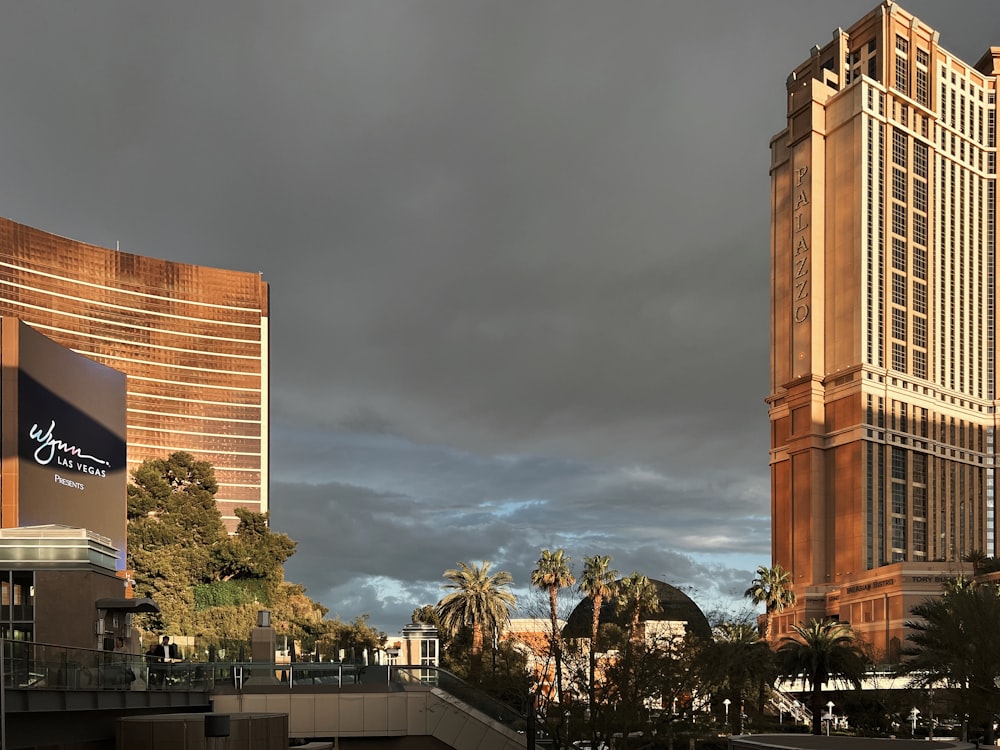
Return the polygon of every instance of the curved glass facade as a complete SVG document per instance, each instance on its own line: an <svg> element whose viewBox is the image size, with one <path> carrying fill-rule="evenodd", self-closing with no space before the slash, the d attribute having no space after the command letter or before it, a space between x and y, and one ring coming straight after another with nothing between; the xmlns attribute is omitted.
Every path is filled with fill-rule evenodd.
<svg viewBox="0 0 1000 750"><path fill-rule="evenodd" d="M0 316L17 317L60 345L127 374L128 469L148 459L164 457L173 451L185 451L214 465L219 487L217 502L229 528L234 528L236 506L262 512L268 511L268 286L257 273L238 272L161 260L93 246L0 219Z"/></svg>

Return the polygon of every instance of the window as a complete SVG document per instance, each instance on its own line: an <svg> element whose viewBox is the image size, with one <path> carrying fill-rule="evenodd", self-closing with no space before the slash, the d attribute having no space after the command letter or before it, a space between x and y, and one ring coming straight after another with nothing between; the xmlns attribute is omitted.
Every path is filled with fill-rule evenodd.
<svg viewBox="0 0 1000 750"><path fill-rule="evenodd" d="M907 165L907 139L904 131L893 129L893 136L892 153L894 164L905 168Z"/></svg>
<svg viewBox="0 0 1000 750"><path fill-rule="evenodd" d="M928 177L928 148L927 144L916 140L913 145L913 171L915 176L926 180Z"/></svg>
<svg viewBox="0 0 1000 750"><path fill-rule="evenodd" d="M927 526L925 521L915 520L913 523L913 546L914 554L922 556L926 555L927 549Z"/></svg>
<svg viewBox="0 0 1000 750"><path fill-rule="evenodd" d="M927 348L927 321L925 317L916 314L913 318L913 344L918 347Z"/></svg>
<svg viewBox="0 0 1000 750"><path fill-rule="evenodd" d="M913 287L913 298L914 312L925 315L927 314L927 288L926 284L919 282L914 282Z"/></svg>
<svg viewBox="0 0 1000 750"><path fill-rule="evenodd" d="M897 54L895 61L895 75L894 88L904 94L908 94L909 84L909 66L907 58Z"/></svg>
<svg viewBox="0 0 1000 750"><path fill-rule="evenodd" d="M892 342L892 369L903 373L907 372L906 361L906 345L898 342Z"/></svg>
<svg viewBox="0 0 1000 750"><path fill-rule="evenodd" d="M892 277L892 303L904 308L906 305L906 280L904 276L894 273Z"/></svg>
<svg viewBox="0 0 1000 750"><path fill-rule="evenodd" d="M927 250L922 247L914 247L912 255L913 261L913 275L920 279L927 279Z"/></svg>
<svg viewBox="0 0 1000 750"><path fill-rule="evenodd" d="M906 480L907 457L906 450L900 447L892 447L891 463L892 477L895 480Z"/></svg>
<svg viewBox="0 0 1000 750"><path fill-rule="evenodd" d="M896 200L905 203L907 199L906 178L906 173L901 169L897 167L893 169L892 184L892 197Z"/></svg>
<svg viewBox="0 0 1000 750"><path fill-rule="evenodd" d="M902 482L894 482L892 485L892 513L902 515L906 513L906 485Z"/></svg>
<svg viewBox="0 0 1000 750"><path fill-rule="evenodd" d="M913 242L923 246L927 246L927 237L928 233L927 224L927 218L925 214L917 213L913 213Z"/></svg>
<svg viewBox="0 0 1000 750"><path fill-rule="evenodd" d="M927 379L927 353L918 349L914 349L912 353L913 363L913 372L914 376L923 379Z"/></svg>
<svg viewBox="0 0 1000 750"><path fill-rule="evenodd" d="M922 179L915 179L913 182L913 204L915 209L926 214L927 210L928 190L926 181Z"/></svg>
<svg viewBox="0 0 1000 750"><path fill-rule="evenodd" d="M919 103L925 106L929 106L929 95L928 72L918 67L916 71L916 98Z"/></svg>
<svg viewBox="0 0 1000 750"><path fill-rule="evenodd" d="M898 203L892 203L892 232L904 238L907 233L907 220L906 207Z"/></svg>
<svg viewBox="0 0 1000 750"><path fill-rule="evenodd" d="M906 311L899 308L892 308L892 337L902 341L906 341Z"/></svg>
<svg viewBox="0 0 1000 750"><path fill-rule="evenodd" d="M892 258L893 268L902 272L906 272L906 245L904 240L898 237L892 237Z"/></svg>

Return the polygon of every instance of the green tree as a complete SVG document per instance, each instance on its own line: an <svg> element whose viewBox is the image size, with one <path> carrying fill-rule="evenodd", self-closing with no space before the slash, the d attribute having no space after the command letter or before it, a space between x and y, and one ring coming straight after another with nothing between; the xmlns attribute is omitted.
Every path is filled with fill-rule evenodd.
<svg viewBox="0 0 1000 750"><path fill-rule="evenodd" d="M370 652L384 645L387 636L370 625L370 613L365 613L348 622L337 619L324 622L323 634L318 638L318 650L323 658L340 661L342 651L345 659L359 660L363 652Z"/></svg>
<svg viewBox="0 0 1000 750"><path fill-rule="evenodd" d="M660 608L656 587L646 576L634 571L630 576L620 580L617 584L615 595L615 601L617 610L628 614L628 637L631 644L642 640L642 633L640 629L640 620L642 613L650 614L658 612Z"/></svg>
<svg viewBox="0 0 1000 750"><path fill-rule="evenodd" d="M547 592L549 601L549 613L551 626L550 643L555 662L557 694L559 703L563 705L562 652L562 640L558 616L558 593L560 589L569 587L576 583L570 569L570 559L562 548L552 551L543 548L536 569L531 572L531 585Z"/></svg>
<svg viewBox="0 0 1000 750"><path fill-rule="evenodd" d="M782 639L777 651L778 673L794 680L799 679L811 690L811 708L813 715L813 734L818 735L822 733L823 685L834 679L848 682L859 690L868 663L861 644L848 624L832 620L814 621L806 626L792 626L793 634Z"/></svg>
<svg viewBox="0 0 1000 750"><path fill-rule="evenodd" d="M757 695L759 699L757 709L761 709L762 697L768 685L772 684L777 675L774 653L765 641L760 639L756 626L748 621L732 621L717 625L713 630L713 639L700 643L696 651L696 672L700 676L702 692L729 699L736 710L729 712L732 733L743 734L744 699L748 695Z"/></svg>
<svg viewBox="0 0 1000 750"><path fill-rule="evenodd" d="M444 576L449 582L443 587L451 591L437 603L438 618L443 628L453 636L463 627L471 630L470 678L477 682L482 673L482 663L484 632L494 632L507 623L516 604L516 597L507 589L513 582L512 576L506 571L489 572L493 564L487 560L478 565L459 562L458 568L445 570Z"/></svg>
<svg viewBox="0 0 1000 750"><path fill-rule="evenodd" d="M972 564L973 568L973 576L979 576L991 559L983 550L975 549L970 551L962 557L963 561Z"/></svg>
<svg viewBox="0 0 1000 750"><path fill-rule="evenodd" d="M649 629L642 640L635 641L619 630L619 658L610 661L605 668L605 692L610 710L599 711L597 716L591 716L606 737L618 733L626 737L634 731L648 731L652 717L649 707L653 701L661 702L665 710L661 711L658 726L672 732L672 709L676 701L682 702L692 694L691 676L694 672L690 658L694 650L688 645L688 635L681 629Z"/></svg>
<svg viewBox="0 0 1000 750"><path fill-rule="evenodd" d="M744 592L744 596L750 599L756 605L763 603L765 607L765 623L761 637L767 639L770 633L771 623L775 612L781 613L786 607L794 605L795 597L791 587L792 583L791 575L777 563L769 568L765 566L759 566L749 588Z"/></svg>
<svg viewBox="0 0 1000 750"><path fill-rule="evenodd" d="M284 582L283 564L294 551L296 542L269 529L267 515L240 508L235 511L240 521L235 535L228 535L214 498L218 488L211 465L179 451L164 459L147 460L133 471L128 490L128 535L127 564L133 575L136 595L151 598L160 606L160 614L141 617L136 623L141 629L195 636L217 645L234 639L247 640L259 609L270 608L276 631L309 645L322 633L325 608L308 598L300 585Z"/></svg>
<svg viewBox="0 0 1000 750"><path fill-rule="evenodd" d="M1000 702L1000 641L996 634L996 627L1000 620L1000 589L994 584L976 584L948 585L940 597L926 600L911 609L913 619L905 623L909 630L908 645L901 651L907 658L903 664L903 670L912 676L914 683L928 687L944 684L961 706L961 710L987 729L987 742L992 742L992 714Z"/></svg>
<svg viewBox="0 0 1000 750"><path fill-rule="evenodd" d="M148 627L185 632L191 627L194 601L193 586L213 579L212 550L226 539L226 532L214 499L218 488L211 465L203 461L196 461L189 453L177 452L164 459L155 459L143 463L134 470L127 491L128 538L127 551L127 568L133 572L137 596L154 598L161 610L159 614L149 616L146 623Z"/></svg>
<svg viewBox="0 0 1000 750"><path fill-rule="evenodd" d="M584 567L578 587L579 591L591 600L593 610L592 614L589 658L588 701L592 715L596 708L596 665L597 645L601 611L604 601L614 595L618 571L610 568L610 556L596 556L584 557Z"/></svg>
<svg viewBox="0 0 1000 750"><path fill-rule="evenodd" d="M245 508L236 508L235 513L239 521L235 534L216 546L214 557L217 577L221 580L240 579L255 579L279 582L283 580L283 565L295 550L297 544L285 534L275 533L269 528L269 514L257 513Z"/></svg>

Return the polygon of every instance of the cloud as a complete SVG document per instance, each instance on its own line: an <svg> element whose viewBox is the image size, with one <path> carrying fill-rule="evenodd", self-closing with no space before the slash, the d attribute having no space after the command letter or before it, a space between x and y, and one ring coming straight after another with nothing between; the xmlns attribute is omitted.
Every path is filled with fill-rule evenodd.
<svg viewBox="0 0 1000 750"><path fill-rule="evenodd" d="M74 239L161 258L259 272L270 283L271 497L274 527L300 542L287 573L346 620L365 610L390 633L408 620L412 607L439 599L442 571L461 560L491 559L525 583L541 548L564 546L578 565L587 554L612 554L616 567L690 587L707 601L733 601L769 556L768 446L769 138L785 126L785 77L819 43L875 7L874 0L647 3L559 0L544 3L359 0L320 4L174 2L136 5L90 0L86 7L38 1L8 6L0 33L0 214ZM910 0L905 6L941 32L944 47L971 61L999 39L993 0L970 0L957 8L931 0Z"/></svg>

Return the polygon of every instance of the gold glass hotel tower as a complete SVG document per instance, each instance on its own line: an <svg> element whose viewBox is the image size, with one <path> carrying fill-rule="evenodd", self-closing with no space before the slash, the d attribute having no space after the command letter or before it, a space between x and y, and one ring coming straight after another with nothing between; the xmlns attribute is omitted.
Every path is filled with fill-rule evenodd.
<svg viewBox="0 0 1000 750"><path fill-rule="evenodd" d="M18 318L60 345L126 374L127 463L130 470L143 461L182 450L212 464L220 487L215 500L230 529L235 529L237 506L260 512L268 512L268 284L257 274L173 262L92 246L0 218L0 316ZM3 519L0 526L16 525L16 519Z"/></svg>
<svg viewBox="0 0 1000 750"><path fill-rule="evenodd" d="M943 580L962 571L962 560L971 553L998 554L994 477L997 407L996 201L996 95L1000 48L991 48L974 66L939 47L938 33L892 2L885 2L823 47L817 46L787 79L787 128L771 140L771 330L770 397L773 562L790 571L798 603L777 618L772 636L779 637L790 625L829 615L847 621L894 658L911 605L939 591Z"/></svg>

